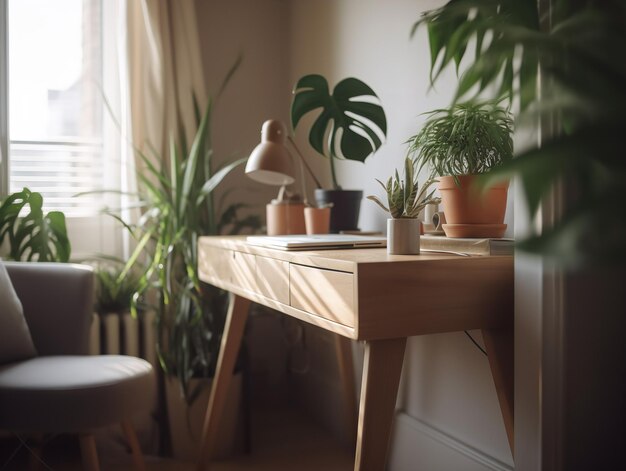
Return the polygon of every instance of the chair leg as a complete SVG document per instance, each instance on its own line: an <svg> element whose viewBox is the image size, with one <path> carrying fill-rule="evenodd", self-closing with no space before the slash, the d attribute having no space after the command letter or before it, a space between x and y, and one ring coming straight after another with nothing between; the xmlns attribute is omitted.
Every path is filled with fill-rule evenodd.
<svg viewBox="0 0 626 471"><path fill-rule="evenodd" d="M100 471L100 470L97 452L94 436L90 434L80 434L80 443L81 453L84 471Z"/></svg>
<svg viewBox="0 0 626 471"><path fill-rule="evenodd" d="M42 468L42 452L44 439L42 434L37 434L33 437L34 439L34 444L30 448L29 452L30 452L29 456L28 471L40 471Z"/></svg>
<svg viewBox="0 0 626 471"><path fill-rule="evenodd" d="M132 457L135 468L138 471L146 471L143 455L133 426L131 422L127 420L123 420L121 424L122 429L126 437L127 442L131 449Z"/></svg>

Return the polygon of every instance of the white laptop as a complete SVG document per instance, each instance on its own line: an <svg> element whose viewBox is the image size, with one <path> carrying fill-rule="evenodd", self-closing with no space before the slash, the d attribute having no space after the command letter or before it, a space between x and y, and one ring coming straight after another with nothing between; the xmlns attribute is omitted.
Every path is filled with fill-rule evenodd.
<svg viewBox="0 0 626 471"><path fill-rule="evenodd" d="M382 236L368 236L341 234L321 234L319 235L295 235L273 236L247 236L247 243L260 246L284 250L309 250L334 249L386 247L386 237Z"/></svg>

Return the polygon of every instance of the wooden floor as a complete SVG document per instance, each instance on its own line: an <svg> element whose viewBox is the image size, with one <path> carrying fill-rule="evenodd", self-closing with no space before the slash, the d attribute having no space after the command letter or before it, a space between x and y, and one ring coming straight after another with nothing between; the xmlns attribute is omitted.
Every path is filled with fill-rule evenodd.
<svg viewBox="0 0 626 471"><path fill-rule="evenodd" d="M297 411L286 409L268 411L254 411L252 421L252 451L250 455L239 456L225 461L217 462L211 467L211 471L321 471L347 471L353 469L353 457L350 449L334 440L329 433L317 426ZM59 471L81 471L79 458L75 450L64 453L55 450L49 455L42 456L46 464L39 469ZM195 471L194 463L154 457L146 457L147 470L152 471ZM133 471L129 458L122 461L112 462L105 456L101 456L102 471ZM5 462L0 462L0 471L26 470L23 459L18 459L4 466Z"/></svg>

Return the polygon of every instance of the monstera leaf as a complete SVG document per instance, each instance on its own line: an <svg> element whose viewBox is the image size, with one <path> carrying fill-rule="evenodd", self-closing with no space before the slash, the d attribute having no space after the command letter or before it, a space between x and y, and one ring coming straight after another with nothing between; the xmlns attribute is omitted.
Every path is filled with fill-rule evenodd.
<svg viewBox="0 0 626 471"><path fill-rule="evenodd" d="M362 162L382 146L382 138L386 137L387 123L383 107L371 101L378 101L378 97L370 87L356 78L346 78L336 85L331 96L326 79L319 75L306 75L298 81L293 91L294 96L291 108L291 125L295 129L303 116L312 111L321 110L309 132L309 143L319 153L330 158L331 172L334 187L338 188L335 172L334 159L338 157Z"/></svg>
<svg viewBox="0 0 626 471"><path fill-rule="evenodd" d="M55 210L44 215L43 208L43 199L40 193L32 192L25 187L21 192L11 194L0 204L0 246L7 238L10 252L9 256L12 260L67 262L70 257L71 248L66 229L64 213ZM21 217L20 213L27 207L31 208L29 212Z"/></svg>

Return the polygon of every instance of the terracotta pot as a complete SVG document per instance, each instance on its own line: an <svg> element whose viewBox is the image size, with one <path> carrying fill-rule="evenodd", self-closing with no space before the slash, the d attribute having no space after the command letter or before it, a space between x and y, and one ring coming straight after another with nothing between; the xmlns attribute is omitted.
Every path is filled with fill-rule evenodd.
<svg viewBox="0 0 626 471"><path fill-rule="evenodd" d="M503 223L506 210L507 196L509 183L505 182L494 185L484 192L472 186L476 176L472 175L457 176L460 185L457 185L453 176L439 177L439 189L447 223L443 227L448 237L502 237L507 226Z"/></svg>
<svg viewBox="0 0 626 471"><path fill-rule="evenodd" d="M331 208L327 207L323 208L306 207L304 210L306 234L310 235L315 234L328 234L330 227Z"/></svg>
<svg viewBox="0 0 626 471"><path fill-rule="evenodd" d="M279 203L275 202L266 205L267 229L268 235L272 236L277 235L306 234L304 215L304 204L301 202L284 201Z"/></svg>

